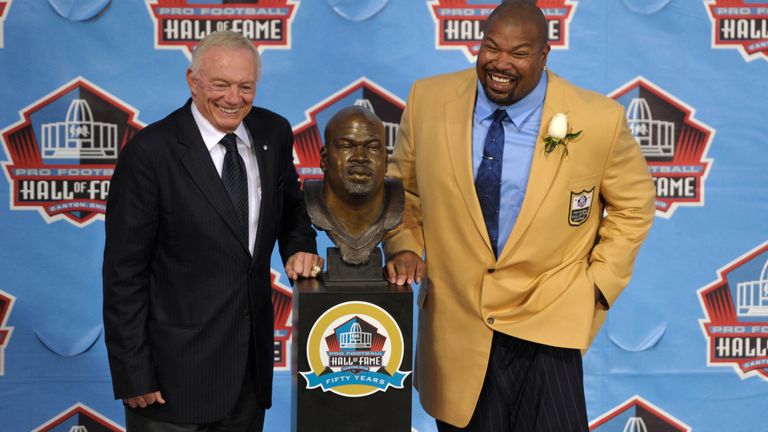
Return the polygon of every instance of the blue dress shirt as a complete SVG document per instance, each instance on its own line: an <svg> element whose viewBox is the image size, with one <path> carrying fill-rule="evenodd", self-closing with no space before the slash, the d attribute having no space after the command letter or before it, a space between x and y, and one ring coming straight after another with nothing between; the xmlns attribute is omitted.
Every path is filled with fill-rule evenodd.
<svg viewBox="0 0 768 432"><path fill-rule="evenodd" d="M489 100L479 82L473 116L472 146L473 171L475 178L482 159L484 142L492 121L493 113L498 109L506 109L509 119L504 121L505 140L504 145L499 223L499 240L498 249L501 254L518 216L526 191L534 149L540 129L544 98L546 94L547 77L546 73L542 73L541 79L535 88L521 100L509 106L500 106Z"/></svg>

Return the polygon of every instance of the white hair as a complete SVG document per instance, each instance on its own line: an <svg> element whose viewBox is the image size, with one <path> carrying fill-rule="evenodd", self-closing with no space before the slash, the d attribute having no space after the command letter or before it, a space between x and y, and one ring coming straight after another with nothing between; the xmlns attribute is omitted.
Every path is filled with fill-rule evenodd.
<svg viewBox="0 0 768 432"><path fill-rule="evenodd" d="M212 32L202 40L198 44L193 51L190 66L193 76L197 76L200 68L201 59L207 50L214 47L223 47L243 49L249 50L253 53L256 66L257 76L257 82L261 72L261 60L259 52L252 42L239 33L228 30Z"/></svg>

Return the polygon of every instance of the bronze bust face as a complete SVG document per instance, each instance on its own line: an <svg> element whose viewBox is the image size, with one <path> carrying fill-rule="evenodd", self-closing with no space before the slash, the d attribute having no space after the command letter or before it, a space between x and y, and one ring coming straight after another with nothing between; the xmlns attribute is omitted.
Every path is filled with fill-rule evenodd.
<svg viewBox="0 0 768 432"><path fill-rule="evenodd" d="M343 108L330 119L325 130L325 144L321 152L321 168L324 173L323 195L328 206L344 228L352 234L357 235L368 226L380 211L384 197L383 183L386 170L387 154L385 143L385 130L382 121L370 110L356 106Z"/></svg>
<svg viewBox="0 0 768 432"><path fill-rule="evenodd" d="M386 136L383 122L369 109L358 106L351 106L338 111L325 126L325 144L321 152L321 168L325 175L321 187L317 181L305 181L306 199L310 216L316 227L325 231L340 250L343 261L349 264L367 263L373 249L381 239L384 232L398 224L402 213L403 192L401 184L391 185L384 179L387 162Z"/></svg>

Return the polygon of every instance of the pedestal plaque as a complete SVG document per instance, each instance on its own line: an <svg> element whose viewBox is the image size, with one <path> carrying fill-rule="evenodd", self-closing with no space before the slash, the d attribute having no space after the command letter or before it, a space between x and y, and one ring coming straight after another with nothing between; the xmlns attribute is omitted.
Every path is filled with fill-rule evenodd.
<svg viewBox="0 0 768 432"><path fill-rule="evenodd" d="M410 287L390 284L383 280L381 251L376 247L369 263L365 265L368 269L343 263L334 247L328 251L328 272L317 279L301 279L294 286L293 309L293 333L295 348L292 352L292 430L296 432L407 432L411 430L412 313L413 294ZM354 275L362 275L355 280Z"/></svg>

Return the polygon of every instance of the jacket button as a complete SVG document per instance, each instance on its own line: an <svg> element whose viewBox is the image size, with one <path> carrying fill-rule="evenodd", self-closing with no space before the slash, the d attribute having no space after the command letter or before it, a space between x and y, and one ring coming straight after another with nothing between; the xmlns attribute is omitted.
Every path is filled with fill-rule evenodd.
<svg viewBox="0 0 768 432"><path fill-rule="evenodd" d="M493 325L495 321L493 317L488 317L486 320L486 321L489 325Z"/></svg>
<svg viewBox="0 0 768 432"><path fill-rule="evenodd" d="M495 268L490 268L486 271L489 273L493 273L495 272Z"/></svg>
<svg viewBox="0 0 768 432"><path fill-rule="evenodd" d="M249 308L245 308L243 311L243 315L245 316L249 316L251 313L250 309Z"/></svg>

